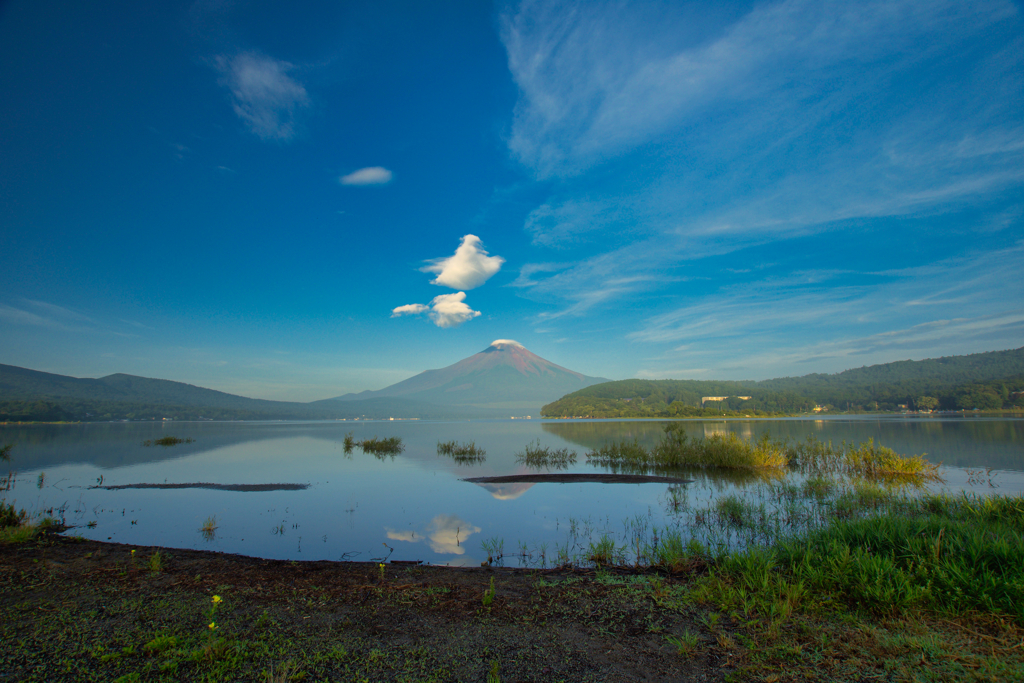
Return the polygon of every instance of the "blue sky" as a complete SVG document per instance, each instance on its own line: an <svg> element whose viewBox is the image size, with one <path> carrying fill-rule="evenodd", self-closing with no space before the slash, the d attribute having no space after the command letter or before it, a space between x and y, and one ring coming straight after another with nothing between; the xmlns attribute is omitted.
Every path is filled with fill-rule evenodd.
<svg viewBox="0 0 1024 683"><path fill-rule="evenodd" d="M311 400L383 386L471 355L498 338L515 339L554 363L603 377L755 379L836 371L877 363L1019 347L1024 344L1024 29L1021 4L1009 1L669 3L298 2L92 3L7 1L0 9L0 362L81 377L120 372L171 379L261 398Z"/></svg>

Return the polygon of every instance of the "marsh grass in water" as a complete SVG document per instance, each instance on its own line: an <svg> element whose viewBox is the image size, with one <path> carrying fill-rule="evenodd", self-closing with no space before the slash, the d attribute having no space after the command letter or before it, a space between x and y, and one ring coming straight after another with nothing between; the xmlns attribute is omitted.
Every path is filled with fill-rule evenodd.
<svg viewBox="0 0 1024 683"><path fill-rule="evenodd" d="M555 449L545 446L541 446L539 440L526 446L523 451L515 454L516 463L530 467L563 470L576 463L577 455L575 451L571 451L566 448Z"/></svg>
<svg viewBox="0 0 1024 683"><path fill-rule="evenodd" d="M143 447L160 446L167 447L182 444L188 444L192 443L196 440L190 437L185 438L181 438L173 436L166 436L161 438L152 440L147 440L142 442Z"/></svg>
<svg viewBox="0 0 1024 683"><path fill-rule="evenodd" d="M214 540L218 526L215 516L209 516L204 522L200 530L200 531L204 538L208 541Z"/></svg>
<svg viewBox="0 0 1024 683"><path fill-rule="evenodd" d="M393 437L379 438L375 436L372 438L358 442L359 447L365 452L370 453L379 458L386 456L393 456L399 454L404 450L404 446L400 437Z"/></svg>
<svg viewBox="0 0 1024 683"><path fill-rule="evenodd" d="M693 438L686 434L684 424L669 423L660 442L649 450L637 440L607 443L586 455L588 463L618 470L636 472L662 472L695 468L704 469L747 471L762 473L762 479L781 478L787 468L817 478L818 485L823 485L823 476L843 475L916 484L939 481L938 465L928 462L923 455L903 456L870 440L858 445L817 441L812 437L794 444L772 439L766 434L756 441L741 438L733 432Z"/></svg>
<svg viewBox="0 0 1024 683"><path fill-rule="evenodd" d="M461 464L474 464L484 462L486 458L486 452L483 448L476 446L475 442L461 443L454 441L449 441L445 442L438 442L437 447L437 452L439 456L443 455L449 457L454 461Z"/></svg>

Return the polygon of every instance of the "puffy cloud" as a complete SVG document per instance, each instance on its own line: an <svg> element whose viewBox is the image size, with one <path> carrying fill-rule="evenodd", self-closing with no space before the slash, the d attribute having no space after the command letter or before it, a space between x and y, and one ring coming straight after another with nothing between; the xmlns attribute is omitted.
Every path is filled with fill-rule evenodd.
<svg viewBox="0 0 1024 683"><path fill-rule="evenodd" d="M457 289L473 289L480 286L499 271L505 259L499 256L489 256L487 251L483 249L480 238L469 233L463 237L459 246L452 257L435 259L420 270L438 274L430 283Z"/></svg>
<svg viewBox="0 0 1024 683"><path fill-rule="evenodd" d="M467 321L480 315L479 311L472 310L464 301L467 296L463 291L458 293L440 295L434 298L429 305L417 304L404 305L393 309L391 317L428 313L429 318L439 327L444 328L456 327Z"/></svg>
<svg viewBox="0 0 1024 683"><path fill-rule="evenodd" d="M295 136L295 113L299 108L308 106L309 99L304 87L287 74L294 68L292 64L253 52L244 52L230 59L223 57L217 58L217 67L222 73L221 83L231 91L235 113L247 124L251 131L264 140L288 140Z"/></svg>
<svg viewBox="0 0 1024 683"><path fill-rule="evenodd" d="M390 170L377 166L363 168L341 177L338 181L344 185L353 185L357 186L370 185L380 185L389 183L393 179L393 174Z"/></svg>
<svg viewBox="0 0 1024 683"><path fill-rule="evenodd" d="M482 314L478 311L472 310L464 301L467 295L463 292L436 296L431 303L432 309L428 315L438 327L447 328L457 326Z"/></svg>
<svg viewBox="0 0 1024 683"><path fill-rule="evenodd" d="M399 317L403 315L414 315L426 312L431 307L421 304L411 304L397 307L393 309L391 317Z"/></svg>

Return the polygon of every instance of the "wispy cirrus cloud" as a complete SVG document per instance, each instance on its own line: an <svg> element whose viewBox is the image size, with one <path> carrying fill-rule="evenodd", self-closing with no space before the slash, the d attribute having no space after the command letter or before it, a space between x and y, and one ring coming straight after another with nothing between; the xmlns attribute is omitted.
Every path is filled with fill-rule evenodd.
<svg viewBox="0 0 1024 683"><path fill-rule="evenodd" d="M527 1L503 16L501 36L507 50L510 69L521 92L509 145L513 153L542 176L571 173L709 113L709 107L750 102L770 105L767 124L785 105L777 95L805 99L800 106L827 100L815 88L840 73L875 72L876 76L892 73L892 64L920 59L920 41L937 39L950 46L966 33L982 31L992 24L1018 14L1014 4L1001 0L966 6L955 1L920 3L912 0L842 3L825 0L787 0L777 3L760 3L733 23L708 24L700 34L679 25L687 19L640 13L613 2L576 3Z"/></svg>
<svg viewBox="0 0 1024 683"><path fill-rule="evenodd" d="M848 327L842 312L889 326L973 317L1011 308L1012 293L996 281L959 293L945 291L962 275L985 280L983 271L968 273L952 255L986 247L965 242L967 234L1003 231L993 245L1006 246L1024 211L1024 145L1018 109L1024 100L1024 44L1020 11L1010 0L989 0L969 7L951 0L840 3L828 0L761 2L742 12L655 12L615 3L521 2L503 15L501 34L519 93L508 143L509 154L540 181L547 194L526 217L522 226L536 247L560 249L556 268L545 253L521 266L515 285L523 296L553 306L536 317L557 329L572 317L599 318L614 311L620 321L643 310L653 314L631 324L631 341L662 345L771 334L773 344L803 346L807 328L822 337L866 338L882 327ZM810 287L780 285L821 266L790 249L817 236L810 259L817 259L833 236L863 233L864 246L826 257L853 271ZM869 244L883 230L891 237L886 262L922 263L920 240L925 233L932 265L914 270L928 286L916 288L908 276L867 271ZM753 272L765 262L781 262L764 282ZM712 367L696 356L676 360L684 368ZM721 345L735 353L740 342Z"/></svg>
<svg viewBox="0 0 1024 683"><path fill-rule="evenodd" d="M681 377L695 367L720 377L759 379L793 373L793 367L807 366L805 372L835 370L891 360L895 357L929 357L967 353L978 349L1017 348L1024 337L1024 310L1015 304L1024 292L1024 275L1018 265L1024 257L1024 242L1006 249L979 253L915 267L856 273L840 270L798 272L786 277L750 281L650 318L628 336L631 341L659 351L637 374L644 377ZM1009 300L1001 295L1004 291L1012 294Z"/></svg>
<svg viewBox="0 0 1024 683"><path fill-rule="evenodd" d="M245 123L252 133L265 140L288 141L296 135L296 115L299 110L308 106L311 102L304 86L288 74L295 69L295 65L249 50L230 57L218 56L214 63L221 74L221 84L228 88L231 93L234 111Z"/></svg>
<svg viewBox="0 0 1024 683"><path fill-rule="evenodd" d="M87 316L65 307L37 300L22 299L19 307L0 303L0 319L9 324L39 327L62 331L95 331L97 326L94 320Z"/></svg>

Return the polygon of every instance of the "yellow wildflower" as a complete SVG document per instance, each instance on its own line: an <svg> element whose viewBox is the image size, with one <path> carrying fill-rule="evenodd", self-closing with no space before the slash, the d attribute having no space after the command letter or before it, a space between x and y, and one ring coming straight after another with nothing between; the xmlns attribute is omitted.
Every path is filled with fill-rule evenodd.
<svg viewBox="0 0 1024 683"><path fill-rule="evenodd" d="M212 598L212 602L215 604L222 602L222 600L219 595L214 595Z"/></svg>
<svg viewBox="0 0 1024 683"><path fill-rule="evenodd" d="M210 630L212 630L216 629L216 625L215 622L211 622L208 627L209 627Z"/></svg>

